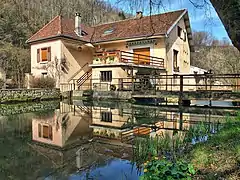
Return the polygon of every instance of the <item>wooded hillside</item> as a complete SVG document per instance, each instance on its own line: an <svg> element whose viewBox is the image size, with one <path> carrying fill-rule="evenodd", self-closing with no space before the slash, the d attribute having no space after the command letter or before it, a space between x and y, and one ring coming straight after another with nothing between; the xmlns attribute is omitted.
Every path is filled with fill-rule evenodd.
<svg viewBox="0 0 240 180"><path fill-rule="evenodd" d="M194 50L196 51L191 53L191 65L199 67L208 70L212 69L214 73L221 74L227 74L231 73L235 74L240 72L240 52L235 47L230 44L228 40L224 39L223 40L219 40L210 35L209 33L205 32L195 32L194 31L193 36Z"/></svg>

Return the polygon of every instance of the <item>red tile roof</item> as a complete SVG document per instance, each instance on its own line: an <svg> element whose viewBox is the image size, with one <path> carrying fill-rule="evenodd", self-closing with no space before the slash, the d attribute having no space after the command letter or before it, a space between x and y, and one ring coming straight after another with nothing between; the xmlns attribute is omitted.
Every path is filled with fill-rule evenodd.
<svg viewBox="0 0 240 180"><path fill-rule="evenodd" d="M29 43L37 41L54 37L65 37L79 40L89 42L98 42L109 41L142 37L147 37L155 35L164 35L185 11L186 10L180 10L178 11L170 12L162 14L155 15L143 17L140 19L129 19L116 22L108 23L90 27L82 25L82 29L85 35L80 37L74 32L75 26L73 19L64 18L61 16L57 16L47 24L31 37L26 41Z"/></svg>

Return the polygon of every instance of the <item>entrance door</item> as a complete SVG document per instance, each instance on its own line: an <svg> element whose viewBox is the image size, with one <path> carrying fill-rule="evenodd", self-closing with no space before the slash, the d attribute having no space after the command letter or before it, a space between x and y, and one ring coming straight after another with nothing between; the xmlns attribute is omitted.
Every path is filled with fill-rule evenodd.
<svg viewBox="0 0 240 180"><path fill-rule="evenodd" d="M134 54L134 64L150 64L150 48L138 48L140 49L135 49L133 50Z"/></svg>

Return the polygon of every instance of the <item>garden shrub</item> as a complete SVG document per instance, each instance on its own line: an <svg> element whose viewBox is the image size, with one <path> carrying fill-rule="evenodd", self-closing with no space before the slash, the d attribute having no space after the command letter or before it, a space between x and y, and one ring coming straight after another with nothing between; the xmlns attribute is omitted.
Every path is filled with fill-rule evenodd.
<svg viewBox="0 0 240 180"><path fill-rule="evenodd" d="M2 79L0 79L0 89L2 89L4 85L4 80Z"/></svg>
<svg viewBox="0 0 240 180"><path fill-rule="evenodd" d="M192 177L195 173L195 171L193 165L185 162L183 161L172 162L164 158L160 160L156 157L151 160L152 161L146 161L148 162L144 163L144 174L141 176L141 180L156 180L161 179L166 180L185 179L192 179Z"/></svg>
<svg viewBox="0 0 240 180"><path fill-rule="evenodd" d="M33 77L32 79L31 77L30 83L30 87L33 88L55 88L56 84L55 79L54 79L50 77L43 77L37 78L39 77Z"/></svg>

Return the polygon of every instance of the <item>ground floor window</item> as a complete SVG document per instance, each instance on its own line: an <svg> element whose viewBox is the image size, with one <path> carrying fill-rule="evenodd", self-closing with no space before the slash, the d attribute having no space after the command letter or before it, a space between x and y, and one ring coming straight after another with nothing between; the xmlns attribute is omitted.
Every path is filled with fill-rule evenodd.
<svg viewBox="0 0 240 180"><path fill-rule="evenodd" d="M106 122L112 122L112 112L101 112L101 121Z"/></svg>
<svg viewBox="0 0 240 180"><path fill-rule="evenodd" d="M112 80L112 71L101 71L101 77L100 78L102 82L111 82Z"/></svg>

